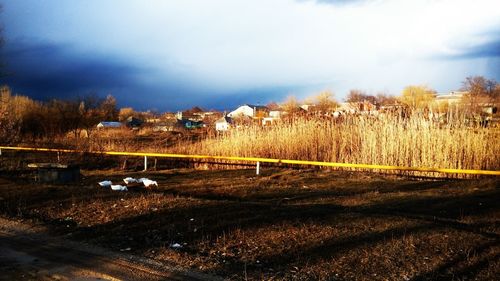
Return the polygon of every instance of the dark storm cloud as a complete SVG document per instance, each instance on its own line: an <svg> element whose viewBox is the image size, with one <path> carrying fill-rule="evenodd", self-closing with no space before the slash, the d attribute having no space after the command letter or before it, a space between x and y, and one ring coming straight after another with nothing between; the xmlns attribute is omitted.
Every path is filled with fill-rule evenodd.
<svg viewBox="0 0 500 281"><path fill-rule="evenodd" d="M223 91L213 88L204 88L196 87L197 81L188 75L169 73L168 69L160 74L158 70L137 66L115 57L105 56L101 54L83 53L77 51L69 45L59 45L44 43L36 43L16 42L7 44L2 53L2 59L5 63L7 75L0 80L0 85L6 84L12 88L15 93L29 96L37 100L64 99L96 93L101 96L111 94L116 97L120 106L131 106L139 110L154 108L160 110L175 110L197 106L222 110L229 109L244 103L265 103L270 100L275 100L290 91L291 87L275 87L251 89L238 89L230 91ZM154 77L146 83L140 80L140 77Z"/></svg>
<svg viewBox="0 0 500 281"><path fill-rule="evenodd" d="M458 55L459 58L493 58L500 57L500 37L492 41L483 44L470 47L463 50L462 54Z"/></svg>
<svg viewBox="0 0 500 281"><path fill-rule="evenodd" d="M452 55L438 55L437 58L454 60L459 59L474 59L478 58L493 59L491 60L500 58L500 30L495 29L477 34L478 35L489 39L484 41L479 44L470 43L466 45L462 44L456 44L453 49L455 49L456 53Z"/></svg>
<svg viewBox="0 0 500 281"><path fill-rule="evenodd" d="M80 94L85 94L91 91L107 91L134 86L137 82L135 76L145 71L117 59L95 54L85 54L76 52L69 46L49 44L28 44L24 42L16 42L6 45L2 56L5 63L6 76L2 82L8 84L18 92L40 99L59 98Z"/></svg>

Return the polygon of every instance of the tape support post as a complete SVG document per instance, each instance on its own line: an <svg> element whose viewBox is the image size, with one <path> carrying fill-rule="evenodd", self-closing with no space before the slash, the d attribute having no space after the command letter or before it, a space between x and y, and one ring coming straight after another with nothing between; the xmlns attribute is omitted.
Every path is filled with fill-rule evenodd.
<svg viewBox="0 0 500 281"><path fill-rule="evenodd" d="M159 153L137 152L126 152L106 151L102 152L96 151L81 151L69 149L38 148L22 147L14 147L0 146L0 150L34 151L43 152L81 153L97 154L119 156L155 157L172 158L197 159L220 160L242 161L268 163L279 163L295 165L326 166L327 167L352 168L376 170L392 170L407 171L428 172L432 172L452 174L462 174L489 175L500 176L500 171L486 170L462 169L435 168L421 167L405 167L385 165L367 164L338 163L332 162L327 162L300 160L279 159L250 157L224 156L192 155Z"/></svg>

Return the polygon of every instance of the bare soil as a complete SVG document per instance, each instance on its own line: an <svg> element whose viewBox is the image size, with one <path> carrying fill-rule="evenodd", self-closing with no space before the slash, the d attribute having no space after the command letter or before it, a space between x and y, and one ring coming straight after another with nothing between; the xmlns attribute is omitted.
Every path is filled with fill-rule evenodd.
<svg viewBox="0 0 500 281"><path fill-rule="evenodd" d="M44 226L51 235L102 247L117 253L124 253L146 258L162 264L173 265L235 280L497 280L500 272L500 180L496 178L473 180L448 180L416 179L356 172L342 172L326 170L300 170L264 168L262 175L256 176L253 169L206 171L182 169L151 172L97 171L84 171L82 180L77 184L57 185L35 183L29 173L0 173L0 214L6 218ZM153 190L130 188L128 192L117 192L97 186L97 181L108 180L118 183L126 176L145 177L158 181L159 187Z"/></svg>
<svg viewBox="0 0 500 281"><path fill-rule="evenodd" d="M92 245L75 242L59 237L49 236L45 227L22 223L11 220L0 218L0 280L85 280L89 281L98 280L210 280L215 278L191 271L187 271L170 265L161 264L148 259L127 254L112 252Z"/></svg>

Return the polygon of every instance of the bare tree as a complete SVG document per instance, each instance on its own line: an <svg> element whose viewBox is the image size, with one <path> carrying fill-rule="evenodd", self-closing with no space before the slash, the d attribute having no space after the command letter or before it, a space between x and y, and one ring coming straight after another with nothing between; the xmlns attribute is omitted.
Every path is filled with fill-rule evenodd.
<svg viewBox="0 0 500 281"><path fill-rule="evenodd" d="M487 79L482 76L468 76L463 82L462 90L468 92L463 96L462 101L463 105L466 107L466 111L470 113L475 113L479 112L482 104L500 104L500 91L499 84L495 80L491 79Z"/></svg>
<svg viewBox="0 0 500 281"><path fill-rule="evenodd" d="M12 98L10 89L6 86L2 86L0 89L0 143L8 144L12 142L18 137L19 133L19 125L17 121L14 117L14 112L12 106L11 107Z"/></svg>
<svg viewBox="0 0 500 281"><path fill-rule="evenodd" d="M282 107L286 113L287 112L289 115L293 115L299 112L300 110L299 103L295 96L291 95L289 96L288 96L284 102L283 101Z"/></svg>
<svg viewBox="0 0 500 281"><path fill-rule="evenodd" d="M366 94L367 93L363 91L358 89L353 89L352 91L351 89L346 99L347 102L363 102L367 101L373 104L377 104L377 99L375 96Z"/></svg>
<svg viewBox="0 0 500 281"><path fill-rule="evenodd" d="M398 103L398 102L397 98L391 95L381 92L382 93L378 93L376 97L377 103L377 104L381 106L386 105L393 105Z"/></svg>
<svg viewBox="0 0 500 281"><path fill-rule="evenodd" d="M132 107L124 107L126 108L121 108L118 115L119 121L124 121L128 118L132 116L136 117L137 113Z"/></svg>
<svg viewBox="0 0 500 281"><path fill-rule="evenodd" d="M325 114L333 112L338 105L339 104L335 101L333 92L329 91L324 91L320 93L315 97L315 99L316 111L320 113L321 114Z"/></svg>
<svg viewBox="0 0 500 281"><path fill-rule="evenodd" d="M118 110L116 106L116 100L112 95L108 95L100 104L99 109L101 113L103 120L105 120L114 121L118 119Z"/></svg>

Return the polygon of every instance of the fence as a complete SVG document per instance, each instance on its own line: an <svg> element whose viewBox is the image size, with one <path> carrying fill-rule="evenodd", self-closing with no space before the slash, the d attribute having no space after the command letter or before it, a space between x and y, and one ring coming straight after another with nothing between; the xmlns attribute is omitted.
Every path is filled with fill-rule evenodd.
<svg viewBox="0 0 500 281"><path fill-rule="evenodd" d="M144 169L147 170L147 157L168 158L198 159L213 160L239 161L256 163L256 173L259 174L260 167L260 163L288 164L293 165L321 166L325 167L350 168L369 170L403 171L424 172L431 172L449 174L460 174L481 175L500 176L500 171L484 170L462 169L433 168L423 167L403 167L386 165L364 164L342 163L310 161L283 159L276 159L252 157L222 156L193 155L158 153L139 152L93 151L81 151L69 149L36 148L22 147L16 147L0 146L0 156L2 150L28 151L41 152L70 153L83 153L118 156L127 156L144 157Z"/></svg>

